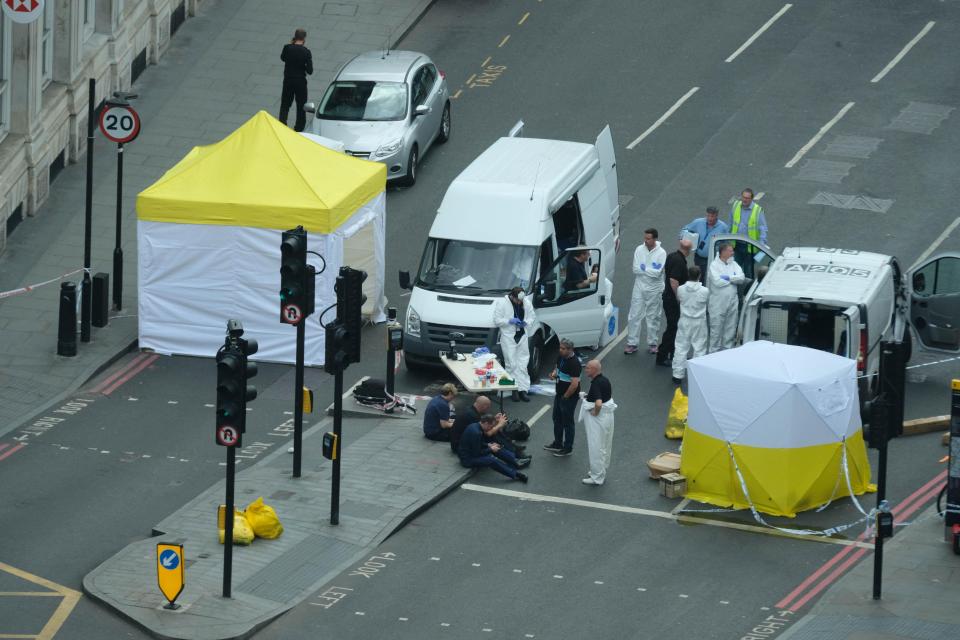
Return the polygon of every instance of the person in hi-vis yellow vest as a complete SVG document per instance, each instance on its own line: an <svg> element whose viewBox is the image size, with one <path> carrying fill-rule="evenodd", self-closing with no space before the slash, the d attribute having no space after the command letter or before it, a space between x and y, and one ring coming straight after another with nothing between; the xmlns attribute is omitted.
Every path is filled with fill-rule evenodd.
<svg viewBox="0 0 960 640"><path fill-rule="evenodd" d="M745 188L742 192L739 200L732 207L729 223L730 233L743 235L767 245L767 233L768 229L763 209L760 205L754 202L754 191L750 188ZM753 257L756 252L756 248L745 243L733 243L735 251L735 261L741 265L747 278L753 278Z"/></svg>

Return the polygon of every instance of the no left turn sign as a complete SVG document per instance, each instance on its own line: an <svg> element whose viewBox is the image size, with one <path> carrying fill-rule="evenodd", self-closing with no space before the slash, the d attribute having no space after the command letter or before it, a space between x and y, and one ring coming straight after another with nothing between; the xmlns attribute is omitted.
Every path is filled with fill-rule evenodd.
<svg viewBox="0 0 960 640"><path fill-rule="evenodd" d="M107 105L101 110L99 120L99 127L104 136L110 140L119 143L127 143L133 141L138 135L140 131L140 118L136 111L129 105Z"/></svg>

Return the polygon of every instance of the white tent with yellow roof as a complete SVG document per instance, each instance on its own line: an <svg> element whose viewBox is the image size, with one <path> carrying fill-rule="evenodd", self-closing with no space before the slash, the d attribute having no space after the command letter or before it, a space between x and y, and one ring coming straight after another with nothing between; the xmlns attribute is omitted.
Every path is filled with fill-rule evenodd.
<svg viewBox="0 0 960 640"><path fill-rule="evenodd" d="M307 319L305 361L310 366L324 363L324 333L319 324L320 312L335 302L334 283L341 265L366 270L364 315L373 322L384 321L385 168L382 164L354 158L329 149L293 131L262 110L222 141L193 149L157 181L138 195L139 346L162 353L213 356L223 342L227 319L241 319L247 336L259 341L257 360L284 362L295 361L295 327L280 322L280 248L282 231L302 225L308 233L308 249L321 255L327 267L316 279L316 313ZM308 253L308 262L320 271L324 262ZM334 319L330 311L323 320Z"/></svg>

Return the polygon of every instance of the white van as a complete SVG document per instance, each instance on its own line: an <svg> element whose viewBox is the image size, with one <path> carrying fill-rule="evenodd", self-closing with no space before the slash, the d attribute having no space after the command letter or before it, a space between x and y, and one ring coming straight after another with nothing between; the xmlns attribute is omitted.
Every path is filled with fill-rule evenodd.
<svg viewBox="0 0 960 640"><path fill-rule="evenodd" d="M616 336L618 320L612 297L615 254L619 247L619 203L615 155L610 129L606 126L594 144L516 137L501 137L452 181L437 212L415 278L401 270L400 287L412 290L404 321L404 352L408 368L438 362L440 352L448 349L452 338L461 352L484 346L498 352L499 331L493 321L493 303L517 285L532 296L539 324L531 328L529 369L534 380L539 378L544 345L558 336L571 339L577 346L599 347ZM598 272L597 282L588 288L568 290L564 285L568 263L575 253L588 251L587 270Z"/></svg>
<svg viewBox="0 0 960 640"><path fill-rule="evenodd" d="M815 247L786 248L776 259L769 247L742 237L725 234L712 236L710 255L716 255L720 243L733 241L753 246L745 273L754 278L741 287L743 297L739 327L739 342L762 340L806 346L846 356L857 361L861 404L872 399L877 393L881 341L903 341L912 346L911 325L924 349L960 353L960 254L941 254L931 257L904 275L896 257L856 250ZM907 360L912 349L907 346Z"/></svg>

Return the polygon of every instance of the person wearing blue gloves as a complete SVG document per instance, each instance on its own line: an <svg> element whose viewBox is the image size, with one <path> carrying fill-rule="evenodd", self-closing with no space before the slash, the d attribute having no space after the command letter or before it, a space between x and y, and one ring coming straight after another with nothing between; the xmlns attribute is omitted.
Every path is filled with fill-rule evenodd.
<svg viewBox="0 0 960 640"><path fill-rule="evenodd" d="M500 330L499 342L504 358L504 367L511 379L515 381L519 389L512 394L512 400L529 402L528 392L530 385L530 377L528 372L529 356L529 337L536 332L536 315L531 301L521 287L514 287L509 293L494 304L493 315L494 323Z"/></svg>
<svg viewBox="0 0 960 640"><path fill-rule="evenodd" d="M710 331L709 348L710 353L734 347L739 305L738 285L742 284L745 278L742 269L733 259L734 249L730 243L722 243L718 255L710 264L709 277L709 285L710 293L708 307Z"/></svg>
<svg viewBox="0 0 960 640"><path fill-rule="evenodd" d="M708 255L710 237L715 234L724 234L729 232L729 225L725 222L718 220L718 210L715 206L706 207L706 213L704 217L694 219L681 229L681 238L684 231L698 235L697 245L694 249L694 265L699 267L701 272L701 283L706 284L704 277L707 272L710 259Z"/></svg>
<svg viewBox="0 0 960 640"><path fill-rule="evenodd" d="M657 353L657 343L659 338L660 320L663 309L662 296L665 284L663 270L666 259L666 253L658 239L658 231L652 227L644 231L644 242L635 249L633 265L635 280L627 322L628 331L624 353L630 355L638 351L640 329L645 320L648 352L652 354Z"/></svg>

